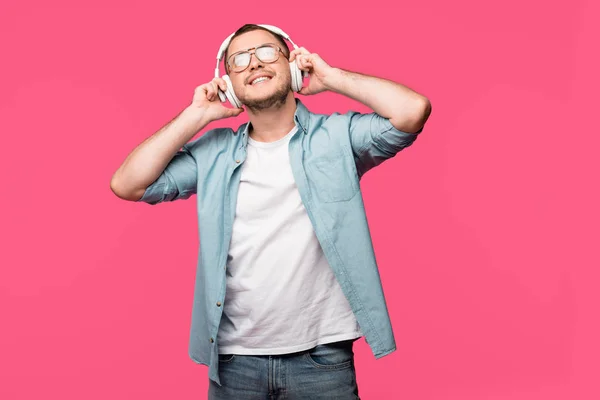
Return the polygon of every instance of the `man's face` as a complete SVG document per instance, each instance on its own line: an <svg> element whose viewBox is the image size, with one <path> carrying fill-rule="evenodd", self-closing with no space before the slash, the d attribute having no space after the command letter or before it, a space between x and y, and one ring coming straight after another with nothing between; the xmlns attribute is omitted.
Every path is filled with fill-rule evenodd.
<svg viewBox="0 0 600 400"><path fill-rule="evenodd" d="M279 53L279 59L272 63L264 63L257 59L256 55L252 54L248 67L242 72L229 71L228 75L232 82L234 92L240 101L249 108L259 110L283 104L291 90L291 79L289 63L284 53ZM282 47L271 33L261 30L255 30L243 34L233 39L228 50L228 58L238 52L269 43ZM253 83L260 76L268 78L259 82Z"/></svg>

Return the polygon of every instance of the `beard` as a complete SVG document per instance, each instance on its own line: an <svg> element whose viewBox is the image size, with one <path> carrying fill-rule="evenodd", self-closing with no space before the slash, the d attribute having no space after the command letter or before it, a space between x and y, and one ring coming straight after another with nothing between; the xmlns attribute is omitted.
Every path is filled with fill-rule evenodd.
<svg viewBox="0 0 600 400"><path fill-rule="evenodd" d="M262 98L249 98L246 96L240 97L239 99L249 110L256 111L273 108L281 108L286 102L291 86L291 77L287 77L276 87L274 92Z"/></svg>

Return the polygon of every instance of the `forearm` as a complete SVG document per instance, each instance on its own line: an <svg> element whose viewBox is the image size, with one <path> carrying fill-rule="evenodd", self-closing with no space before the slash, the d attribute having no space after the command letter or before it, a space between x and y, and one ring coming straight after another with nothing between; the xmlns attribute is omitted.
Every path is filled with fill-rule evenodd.
<svg viewBox="0 0 600 400"><path fill-rule="evenodd" d="M167 124L135 148L127 157L112 177L110 185L112 190L118 197L129 200L137 200L141 198L146 188L159 177L178 150L191 139L194 135L208 124L203 115L196 111L192 112L187 108Z"/></svg>
<svg viewBox="0 0 600 400"><path fill-rule="evenodd" d="M431 107L427 98L403 85L389 80L348 71L337 68L333 68L331 73L324 82L325 87L329 90L351 98L365 105L384 118L388 118L394 127L405 132L416 132L424 125L431 111Z"/></svg>

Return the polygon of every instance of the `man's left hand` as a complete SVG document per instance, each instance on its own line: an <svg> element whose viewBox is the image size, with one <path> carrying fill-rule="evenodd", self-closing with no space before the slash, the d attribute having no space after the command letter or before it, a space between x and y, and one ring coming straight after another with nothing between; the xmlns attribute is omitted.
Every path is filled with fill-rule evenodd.
<svg viewBox="0 0 600 400"><path fill-rule="evenodd" d="M303 47L293 50L290 54L290 62L295 61L301 71L307 71L309 74L309 84L301 89L299 93L305 95L313 95L328 90L328 89L325 83L327 78L332 76L335 72L335 69L326 63L318 54L309 52Z"/></svg>

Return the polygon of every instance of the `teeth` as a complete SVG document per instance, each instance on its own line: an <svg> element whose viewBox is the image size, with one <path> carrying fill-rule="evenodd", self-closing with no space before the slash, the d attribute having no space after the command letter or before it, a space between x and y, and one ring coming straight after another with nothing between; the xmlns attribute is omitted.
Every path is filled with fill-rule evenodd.
<svg viewBox="0 0 600 400"><path fill-rule="evenodd" d="M250 84L254 85L255 84L269 79L268 77L260 77L256 79Z"/></svg>

